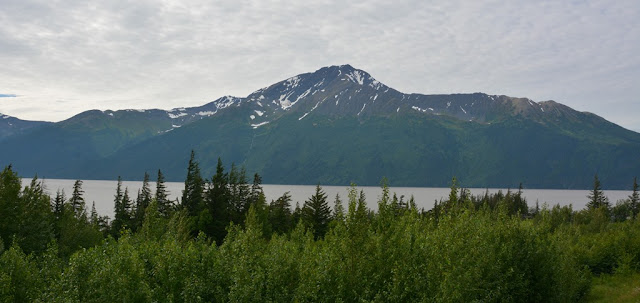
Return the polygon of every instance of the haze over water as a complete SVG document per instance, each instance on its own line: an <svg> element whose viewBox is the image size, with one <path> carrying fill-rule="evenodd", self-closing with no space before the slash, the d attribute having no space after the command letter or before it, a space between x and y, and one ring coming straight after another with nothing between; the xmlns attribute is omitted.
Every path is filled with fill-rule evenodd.
<svg viewBox="0 0 640 303"><path fill-rule="evenodd" d="M574 210L583 209L588 201L587 197L589 190L528 189L527 189L523 189L523 194L529 207L534 207L537 200L541 208L545 202L551 206L558 204L562 206L571 204ZM84 180L82 187L88 211L90 211L93 201L99 215L106 215L113 219L114 197L118 181L108 180ZM395 192L398 197L404 196L406 201L413 195L418 208L427 210L432 208L436 200L447 199L450 192L450 188L404 187L390 187L391 197ZM292 208L298 203L302 206L305 200L314 194L316 185L271 185L262 185L268 203L289 191L292 198ZM53 199L58 189L64 190L67 199L71 196L75 180L59 179L44 179L46 190ZM330 206L332 207L336 194L340 195L343 205L347 206L348 196L348 186L322 186ZM357 186L358 191L363 190L366 197L368 207L377 211L377 202L382 193L381 187L363 186ZM169 199L174 201L181 197L184 186L184 182L165 182L166 188L169 193ZM616 190L604 190L605 194L613 206L618 200L625 199L630 195L632 191ZM123 190L128 187L130 199L135 200L138 191L142 186L142 181L122 181ZM483 195L487 189L481 188L470 188L471 195ZM23 186L29 185L31 180L23 177L22 182ZM489 192L494 193L500 190L506 193L507 189L495 189L489 188ZM150 182L150 189L155 193L156 182ZM512 189L515 193L518 189Z"/></svg>

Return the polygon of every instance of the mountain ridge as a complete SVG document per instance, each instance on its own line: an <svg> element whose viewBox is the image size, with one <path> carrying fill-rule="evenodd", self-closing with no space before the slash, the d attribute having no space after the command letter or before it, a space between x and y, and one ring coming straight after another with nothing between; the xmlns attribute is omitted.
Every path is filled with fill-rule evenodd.
<svg viewBox="0 0 640 303"><path fill-rule="evenodd" d="M14 147L0 152L0 159L16 162L16 168L24 167L27 174L40 171L55 177L114 179L118 175L131 179L144 172L162 168L170 180L180 180L190 148L201 154L203 172L209 175L219 156L225 161L246 165L248 171L261 173L266 183L347 184L351 182L375 186L384 175L397 185L426 186L446 186L452 175L468 181L467 185L512 187L522 180L535 187L586 188L595 172L613 176L616 168L624 176L616 177L613 187L626 187L623 179L639 171L640 163L632 158L633 149L640 147L640 134L625 129L594 114L576 111L555 101L534 102L530 99L480 93L439 95L405 94L383 84L364 71L345 65L324 67L314 72L297 75L257 90L244 97L225 96L198 107L148 110L86 111L60 122L5 140ZM49 149L38 152L29 150L30 143L44 140ZM524 164L523 154L543 164L540 168ZM409 171L416 167L430 171L439 178ZM528 167L532 177L518 172L518 167ZM97 172L88 173L78 167L96 167ZM628 160L631 164L629 168L621 168L620 161ZM501 168L505 163L511 163L512 168ZM318 174L302 171L307 169L316 170ZM536 179L552 178L548 183ZM562 150L554 151L553 146L561 146ZM393 147L381 146L392 141ZM361 148L351 146L360 141ZM350 176L349 164L355 169ZM615 168L607 169L603 162ZM579 161L571 156L586 158ZM328 153L317 153L324 148ZM621 159L611 159L613 154Z"/></svg>

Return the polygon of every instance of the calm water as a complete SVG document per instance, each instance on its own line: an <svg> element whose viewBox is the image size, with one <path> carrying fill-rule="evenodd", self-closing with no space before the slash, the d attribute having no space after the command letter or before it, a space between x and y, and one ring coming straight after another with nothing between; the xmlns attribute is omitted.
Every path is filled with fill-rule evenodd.
<svg viewBox="0 0 640 303"><path fill-rule="evenodd" d="M552 205L558 204L563 205L573 205L573 209L581 209L585 207L589 190L560 190L538 189L525 189L523 193L530 207L534 206L537 200L541 206L545 203ZM84 197L89 211L93 201L97 211L100 215L106 215L113 219L113 204L117 181L87 180L83 182ZM413 195L418 208L431 209L436 201L449 196L449 188L393 187L389 191L400 196L404 195L406 200ZM301 206L315 191L315 186L299 185L262 185L268 201L274 200L289 190L293 200L292 207L298 201ZM53 197L58 189L65 191L66 197L70 197L75 180L57 179L49 179L44 181L47 192ZM331 207L337 193L341 198L346 207L348 186L322 186L323 190L328 194ZM381 193L380 187L358 187L358 190L363 190L366 196L369 208L377 209L377 201ZM173 200L180 196L185 184L181 182L165 182L166 187L169 193L169 198ZM628 198L632 191L608 190L604 193L614 205L617 200ZM142 185L142 181L123 181L123 188L128 188L130 197L134 199ZM487 189L477 188L469 189L473 195L482 195ZM29 185L30 179L26 178L22 180L24 185ZM155 193L155 183L151 182L150 187ZM501 189L488 189L491 194ZM501 190L506 193L506 188Z"/></svg>

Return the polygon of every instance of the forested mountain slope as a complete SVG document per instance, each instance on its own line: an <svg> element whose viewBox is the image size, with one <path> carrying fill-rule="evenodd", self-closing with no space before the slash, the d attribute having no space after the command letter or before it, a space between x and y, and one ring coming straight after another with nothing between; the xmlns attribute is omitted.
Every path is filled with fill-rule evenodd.
<svg viewBox="0 0 640 303"><path fill-rule="evenodd" d="M521 182L528 188L589 188L596 172L606 188L627 188L640 170L640 134L627 130L593 114L580 112L553 101L537 102L528 99L482 94L423 95L401 93L379 82L367 73L347 65L322 68L315 72L299 75L258 90L244 98L224 97L201 107L188 109L132 111L91 111L21 136L8 138L0 154L1 165L11 163L21 172L55 178L115 179L120 174L126 179L140 179L144 172L162 169L169 180L183 180L190 150L196 150L205 178L213 174L218 157L261 174L265 183L328 184L348 185L351 181L361 185L376 185L384 175L395 186L446 186L453 175L467 187L515 187Z"/></svg>

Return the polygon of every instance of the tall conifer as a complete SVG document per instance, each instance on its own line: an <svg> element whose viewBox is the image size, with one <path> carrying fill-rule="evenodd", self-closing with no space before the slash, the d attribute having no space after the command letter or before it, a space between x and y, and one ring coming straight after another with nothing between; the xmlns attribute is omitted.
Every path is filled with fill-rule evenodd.
<svg viewBox="0 0 640 303"><path fill-rule="evenodd" d="M161 170L159 169L158 171L156 185L156 189L155 198L157 202L157 210L161 216L165 218L169 217L169 215L171 208L171 204L168 198L168 194L166 190L165 180Z"/></svg>
<svg viewBox="0 0 640 303"><path fill-rule="evenodd" d="M327 196L320 186L317 184L315 193L307 200L305 201L302 213L304 222L313 228L315 237L316 239L324 237L328 227L331 217L331 211L327 201Z"/></svg>
<svg viewBox="0 0 640 303"><path fill-rule="evenodd" d="M187 175L185 181L185 187L183 191L181 204L183 209L185 209L190 216L197 216L202 209L203 205L204 183L200 173L199 163L195 159L195 153L192 149L187 171Z"/></svg>
<svg viewBox="0 0 640 303"><path fill-rule="evenodd" d="M596 173L594 176L594 185L592 190L587 197L588 197L589 201L587 204L588 209L593 209L604 208L608 211L611 207L608 198L604 194L601 188L601 184Z"/></svg>

